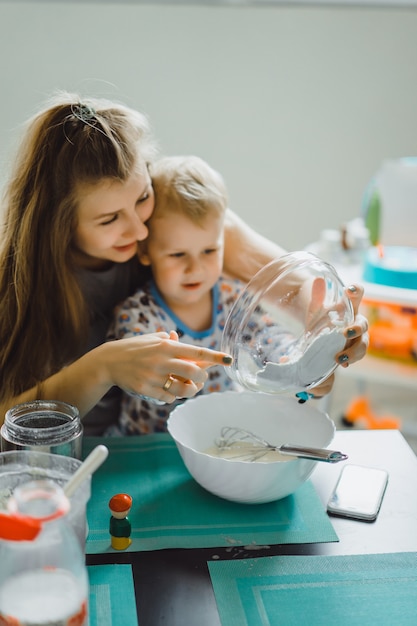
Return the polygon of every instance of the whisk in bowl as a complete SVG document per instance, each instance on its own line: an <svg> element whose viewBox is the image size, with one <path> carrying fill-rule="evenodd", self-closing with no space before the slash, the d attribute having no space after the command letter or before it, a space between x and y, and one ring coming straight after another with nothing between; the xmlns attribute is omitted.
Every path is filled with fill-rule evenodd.
<svg viewBox="0 0 417 626"><path fill-rule="evenodd" d="M247 461L256 461L261 460L270 452L278 452L284 455L331 463L335 463L348 459L347 455L339 451L297 445L288 443L279 445L272 444L250 431L238 427L226 426L221 429L220 436L215 441L216 449L220 452L230 452L233 459Z"/></svg>

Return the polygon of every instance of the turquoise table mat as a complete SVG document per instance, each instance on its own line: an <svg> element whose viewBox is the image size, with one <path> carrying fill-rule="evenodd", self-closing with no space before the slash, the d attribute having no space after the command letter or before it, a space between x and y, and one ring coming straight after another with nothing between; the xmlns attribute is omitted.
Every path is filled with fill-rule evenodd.
<svg viewBox="0 0 417 626"><path fill-rule="evenodd" d="M131 565L98 565L87 567L90 585L89 606L89 626L138 626L133 579Z"/></svg>
<svg viewBox="0 0 417 626"><path fill-rule="evenodd" d="M322 626L327 623L342 626L417 626L417 553L388 554L344 556L287 556L228 561L209 562L208 564L222 626Z"/></svg>
<svg viewBox="0 0 417 626"><path fill-rule="evenodd" d="M109 455L106 461L94 474L92 482L92 494L87 510L89 529L86 550L88 554L114 551L110 544L109 526L110 514L107 503L114 494L124 492L131 495L133 503L129 516L132 528L130 551L143 551L170 548L197 548L265 545L272 544L330 542L339 540L311 483L307 482L291 496L272 503L253 505L234 503L214 496L198 485L185 467L170 434L158 434L145 436L101 439L95 438L86 438L84 444L84 457L99 443L105 443L109 449Z"/></svg>

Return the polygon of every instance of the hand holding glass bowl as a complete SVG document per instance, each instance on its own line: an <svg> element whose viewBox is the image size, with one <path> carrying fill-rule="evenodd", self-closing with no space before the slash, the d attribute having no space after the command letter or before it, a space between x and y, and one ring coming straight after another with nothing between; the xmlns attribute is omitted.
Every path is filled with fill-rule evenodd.
<svg viewBox="0 0 417 626"><path fill-rule="evenodd" d="M226 322L223 334L222 349L233 356L234 362L227 372L236 381L246 389L268 393L301 393L317 387L327 379L337 367L336 356L346 346L345 330L354 323L355 312L344 285L333 267L309 252L294 252L273 261L260 270L248 284L236 302Z"/></svg>

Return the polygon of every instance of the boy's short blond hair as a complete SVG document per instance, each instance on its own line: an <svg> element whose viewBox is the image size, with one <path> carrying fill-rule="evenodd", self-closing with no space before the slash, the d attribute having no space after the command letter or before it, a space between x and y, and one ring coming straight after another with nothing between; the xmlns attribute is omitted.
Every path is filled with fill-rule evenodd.
<svg viewBox="0 0 417 626"><path fill-rule="evenodd" d="M208 215L223 215L228 205L227 191L222 176L202 159L196 156L175 156L161 158L150 166L150 173L155 194L155 206L152 217L160 217L167 213L177 212L187 216L195 223L202 223Z"/></svg>

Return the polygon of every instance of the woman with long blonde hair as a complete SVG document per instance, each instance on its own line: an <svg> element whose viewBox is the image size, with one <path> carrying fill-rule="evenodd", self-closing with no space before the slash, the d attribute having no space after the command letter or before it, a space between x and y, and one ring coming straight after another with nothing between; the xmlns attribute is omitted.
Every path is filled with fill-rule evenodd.
<svg viewBox="0 0 417 626"><path fill-rule="evenodd" d="M207 377L206 368L216 364L229 365L232 359L226 354L179 343L175 330L104 343L114 306L131 294L146 279L146 270L138 260L137 243L147 237L146 222L152 214L154 199L148 167L158 153L147 118L124 105L61 93L28 123L5 193L2 211L3 226L0 242L0 423L8 408L20 402L41 398L66 401L78 407L88 434L101 434L109 424L118 418L119 388L165 402L172 402L178 397L191 397L201 389ZM260 267L285 251L253 231L232 212L228 210L225 245L225 270L242 280L249 280ZM346 344L344 364L360 359L366 351L366 320L358 314ZM351 294L356 312L363 292L358 286Z"/></svg>

